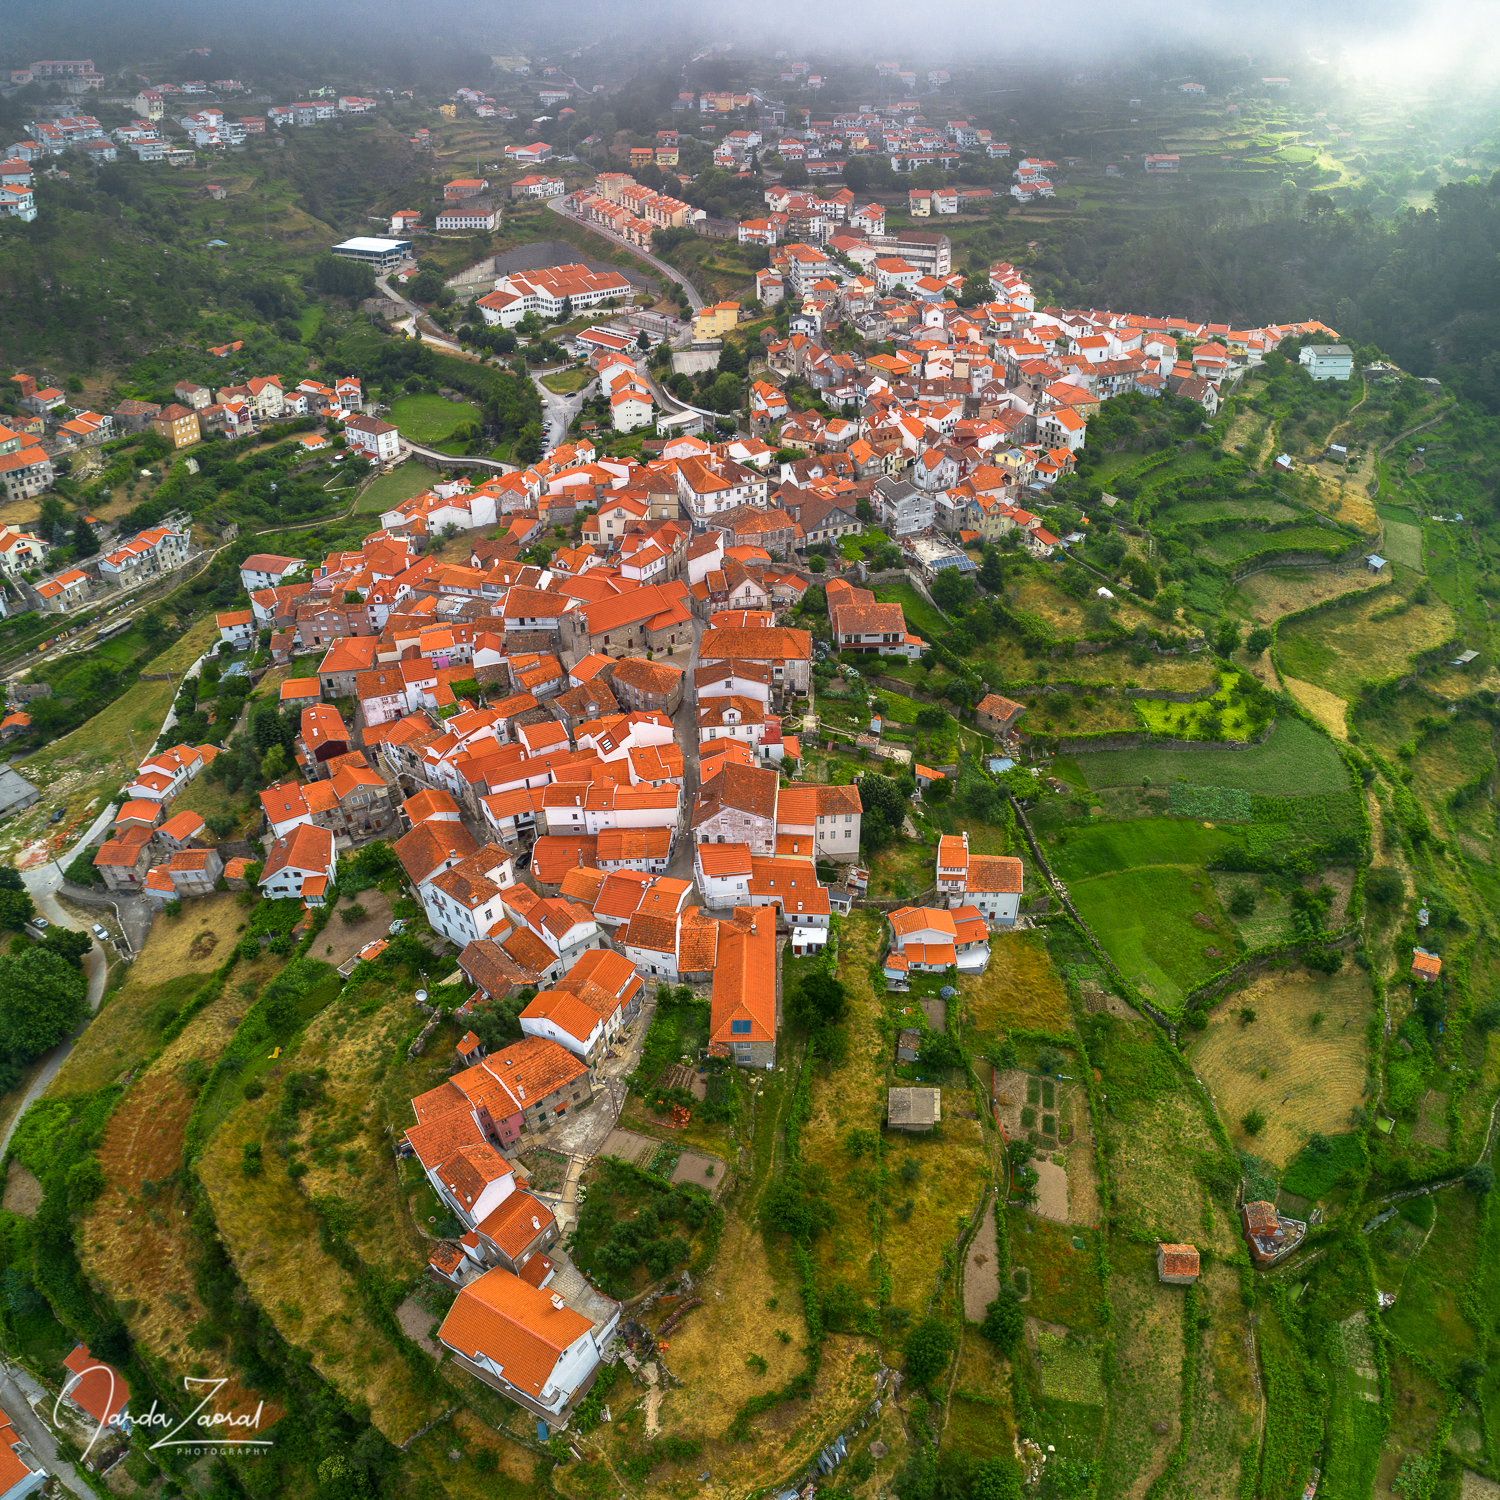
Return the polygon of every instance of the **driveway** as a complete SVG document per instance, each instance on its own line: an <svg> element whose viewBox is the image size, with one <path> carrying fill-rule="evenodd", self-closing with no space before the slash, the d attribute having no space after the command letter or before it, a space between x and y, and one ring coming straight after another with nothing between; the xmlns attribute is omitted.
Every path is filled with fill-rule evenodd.
<svg viewBox="0 0 1500 1500"><path fill-rule="evenodd" d="M696 313L702 311L703 303L698 292L680 272L644 250L598 225L578 218L563 207L563 198L559 197L548 201L548 207L555 213L586 225L590 232L626 250L651 267L666 280L685 289L692 309Z"/></svg>
<svg viewBox="0 0 1500 1500"><path fill-rule="evenodd" d="M56 1398L23 1367L7 1365L0 1386L4 1391L3 1409L29 1447L36 1461L58 1478L65 1487L85 1500L95 1500L95 1492L71 1464L59 1458L55 1436L52 1430L36 1413L30 1403L35 1400L44 1412L50 1414Z"/></svg>

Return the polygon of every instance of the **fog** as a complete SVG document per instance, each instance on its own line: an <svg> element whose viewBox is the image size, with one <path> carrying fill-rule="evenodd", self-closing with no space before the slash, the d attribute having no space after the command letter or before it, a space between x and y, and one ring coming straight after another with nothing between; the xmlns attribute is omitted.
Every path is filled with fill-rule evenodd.
<svg viewBox="0 0 1500 1500"><path fill-rule="evenodd" d="M562 7L439 0L416 9L396 0L327 0L316 7L276 0L235 13L184 10L177 0L85 0L66 9L2 0L0 30L11 67L41 56L91 56L104 68L179 56L190 46L213 46L219 62L297 56L297 61L397 76L433 75L493 56L582 53L588 65L611 73L728 44L732 56L765 58L780 49L825 65L898 56L905 66L1042 65L1060 71L1159 71L1165 58L1217 57L1226 71L1329 71L1404 88L1442 85L1465 90L1495 79L1500 52L1497 5L1476 0L1431 0L1423 5L1387 0L1262 0L1247 5L1220 0L1076 0L1065 6L958 0L941 8L890 0L834 0L811 8L801 0L765 0L754 5L704 4L699 0L639 0L627 10L603 0L579 0Z"/></svg>

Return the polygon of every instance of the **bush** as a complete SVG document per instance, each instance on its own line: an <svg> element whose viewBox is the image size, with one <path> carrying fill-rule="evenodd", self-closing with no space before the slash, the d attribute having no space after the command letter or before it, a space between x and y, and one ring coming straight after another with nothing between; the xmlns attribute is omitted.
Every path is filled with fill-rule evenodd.
<svg viewBox="0 0 1500 1500"><path fill-rule="evenodd" d="M954 1334L945 1322L935 1317L928 1317L909 1334L904 1344L905 1370L910 1379L919 1385L928 1385L947 1368L955 1346Z"/></svg>
<svg viewBox="0 0 1500 1500"><path fill-rule="evenodd" d="M347 926L357 925L368 919L368 912L362 904L355 902L343 907L339 911L340 920Z"/></svg>
<svg viewBox="0 0 1500 1500"><path fill-rule="evenodd" d="M1015 1289L1009 1285L1001 1287L999 1296L987 1306L981 1329L983 1335L1003 1353L1009 1354L1016 1348L1024 1328L1024 1315L1019 1297Z"/></svg>
<svg viewBox="0 0 1500 1500"><path fill-rule="evenodd" d="M1247 1135L1256 1136L1263 1130L1267 1122L1264 1113L1258 1108L1253 1108L1241 1118L1241 1125Z"/></svg>

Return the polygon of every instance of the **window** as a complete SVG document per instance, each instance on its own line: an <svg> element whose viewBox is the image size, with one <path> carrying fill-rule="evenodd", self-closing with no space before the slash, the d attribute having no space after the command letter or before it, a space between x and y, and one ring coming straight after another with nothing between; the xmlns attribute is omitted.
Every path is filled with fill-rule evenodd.
<svg viewBox="0 0 1500 1500"><path fill-rule="evenodd" d="M751 1023L749 1019L733 1019L731 1022L731 1035L748 1035L751 1028Z"/></svg>

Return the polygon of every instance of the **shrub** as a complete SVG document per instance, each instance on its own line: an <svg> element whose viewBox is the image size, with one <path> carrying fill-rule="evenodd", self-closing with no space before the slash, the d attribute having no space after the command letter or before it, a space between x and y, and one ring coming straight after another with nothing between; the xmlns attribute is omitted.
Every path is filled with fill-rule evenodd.
<svg viewBox="0 0 1500 1500"><path fill-rule="evenodd" d="M367 920L368 914L366 908L357 901L339 909L340 920L347 926L357 925Z"/></svg>
<svg viewBox="0 0 1500 1500"><path fill-rule="evenodd" d="M1247 1135L1256 1136L1263 1130L1267 1122L1264 1113L1258 1108L1253 1108L1241 1118L1241 1125Z"/></svg>
<svg viewBox="0 0 1500 1500"><path fill-rule="evenodd" d="M951 1358L955 1344L953 1332L946 1323L935 1317L928 1317L907 1336L903 1350L905 1357L905 1369L909 1378L918 1384L927 1385L946 1369Z"/></svg>

